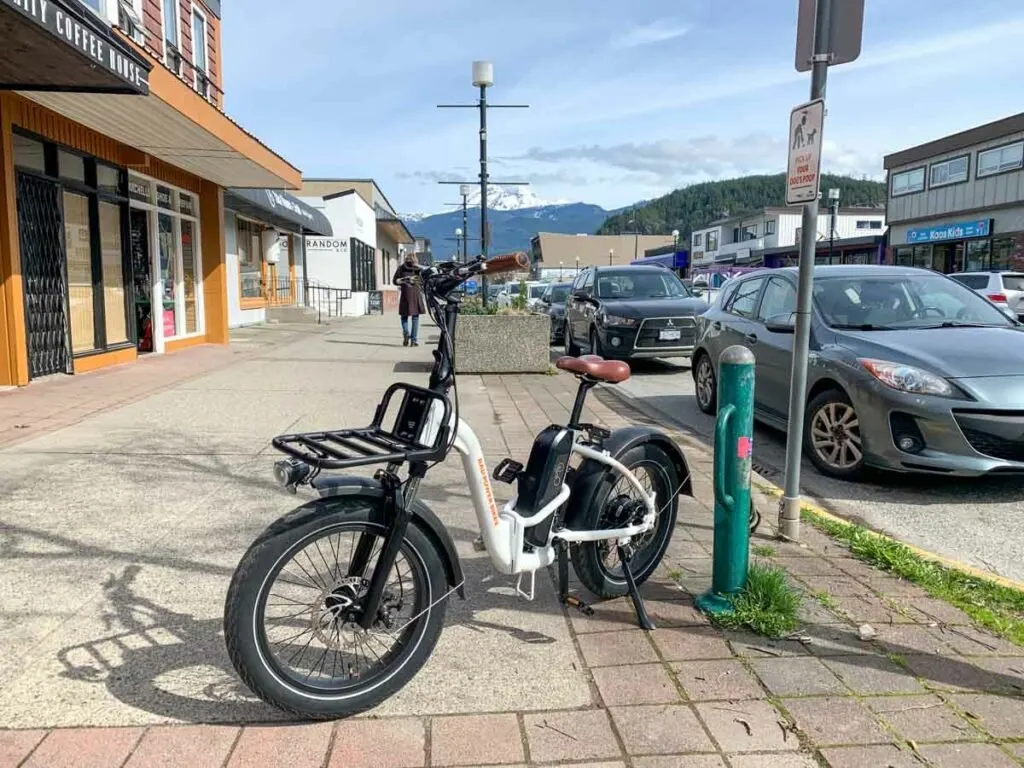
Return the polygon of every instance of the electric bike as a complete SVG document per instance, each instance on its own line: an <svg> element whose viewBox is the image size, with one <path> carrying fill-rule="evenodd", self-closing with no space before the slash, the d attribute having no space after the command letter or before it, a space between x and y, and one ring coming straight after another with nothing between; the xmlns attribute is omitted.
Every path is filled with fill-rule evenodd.
<svg viewBox="0 0 1024 768"><path fill-rule="evenodd" d="M589 613L593 609L568 591L568 560L585 588L604 599L630 595L640 626L653 628L637 589L659 565L675 528L679 495L693 495L686 457L671 438L650 427L631 427L610 431L581 421L586 394L599 383L618 383L630 377L629 365L592 356L559 359L558 368L576 374L580 383L567 425L551 425L537 435L526 465L507 457L490 473L477 436L459 414L453 344L463 283L474 276L528 268L524 253L465 263L446 263L421 270L427 308L440 331L428 387L399 382L387 388L369 427L278 436L272 445L290 457L275 463L275 475L285 487L311 486L319 496L272 523L247 550L234 573L226 600L224 627L228 653L240 677L255 694L277 708L307 719L331 719L351 715L375 706L405 685L427 661L441 632L448 599L454 592L464 599L464 577L455 545L444 524L417 495L424 476L453 450L459 453L487 555L500 573L518 577L516 593L532 600L537 571L557 563L561 603ZM516 485L517 494L501 508L494 499L492 480ZM325 472L383 464L373 477Z"/></svg>

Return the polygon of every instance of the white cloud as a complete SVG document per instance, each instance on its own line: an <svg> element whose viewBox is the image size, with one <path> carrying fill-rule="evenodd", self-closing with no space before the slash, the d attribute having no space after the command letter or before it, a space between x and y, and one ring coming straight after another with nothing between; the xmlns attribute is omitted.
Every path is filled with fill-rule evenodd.
<svg viewBox="0 0 1024 768"><path fill-rule="evenodd" d="M691 26L674 24L664 21L659 21L645 25L634 27L622 35L613 39L611 43L612 47L624 49L639 47L661 43L676 39L685 35L691 30Z"/></svg>

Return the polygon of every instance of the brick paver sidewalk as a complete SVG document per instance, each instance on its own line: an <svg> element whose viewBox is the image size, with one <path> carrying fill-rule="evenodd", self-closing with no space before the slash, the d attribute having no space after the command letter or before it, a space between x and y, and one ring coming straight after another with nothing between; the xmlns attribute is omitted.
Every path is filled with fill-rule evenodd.
<svg viewBox="0 0 1024 768"><path fill-rule="evenodd" d="M569 711L523 711L427 717L361 718L335 723L235 727L192 725L0 732L0 768L4 766L175 766L256 766L362 768L419 768L425 766L511 766L578 765L626 768L807 768L818 765L857 768L921 766L988 768L1022 765L1024 750L1024 650L973 628L967 616L910 585L867 567L815 530L805 528L803 545L780 543L758 533L761 555L785 568L805 594L802 631L781 642L712 628L692 603L710 582L712 531L710 453L680 436L691 464L698 499L681 505L678 528L659 575L644 587L657 630L649 634L637 629L627 600L599 603L592 618L571 610L567 614L579 655L592 680L593 706ZM487 398L512 456L524 456L537 429L564 418L573 393L573 379L563 376L484 376L485 391L463 384L464 403ZM628 410L592 397L593 418L613 428L639 417ZM862 641L858 630L863 623L873 627L875 638ZM767 519L774 505L760 497Z"/></svg>

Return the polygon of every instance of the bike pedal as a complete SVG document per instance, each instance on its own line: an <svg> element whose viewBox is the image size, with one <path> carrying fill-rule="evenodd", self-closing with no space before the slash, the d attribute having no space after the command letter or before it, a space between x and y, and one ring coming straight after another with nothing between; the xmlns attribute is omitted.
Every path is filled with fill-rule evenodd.
<svg viewBox="0 0 1024 768"><path fill-rule="evenodd" d="M573 596L567 596L565 599L565 604L575 608L586 616L593 616L595 612L593 608L582 600Z"/></svg>
<svg viewBox="0 0 1024 768"><path fill-rule="evenodd" d="M479 552L486 552L486 545L482 535L475 538L473 542L473 547L474 551Z"/></svg>
<svg viewBox="0 0 1024 768"><path fill-rule="evenodd" d="M517 461L507 458L502 460L494 470L492 474L493 479L502 483L511 484L516 481L524 469L524 465Z"/></svg>

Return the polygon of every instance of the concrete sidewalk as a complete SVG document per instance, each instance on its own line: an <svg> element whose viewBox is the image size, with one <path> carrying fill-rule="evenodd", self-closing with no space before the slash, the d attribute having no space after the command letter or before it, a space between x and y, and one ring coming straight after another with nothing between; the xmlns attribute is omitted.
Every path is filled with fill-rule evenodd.
<svg viewBox="0 0 1024 768"><path fill-rule="evenodd" d="M697 442L686 442L698 498L681 505L679 525L660 575L645 586L657 630L651 635L636 629L627 600L598 604L593 618L559 607L550 579L538 578L536 602L522 602L471 546L476 527L457 460L433 470L422 495L452 529L467 573L468 602L451 602L445 631L432 659L410 685L368 717L330 724L292 725L253 698L235 678L224 652L220 626L224 594L236 561L264 525L300 502L270 483L269 437L285 431L365 422L387 381L426 379L430 347L401 348L394 317L355 320L323 331L278 328L292 335L191 377L167 374L168 385L0 452L0 577L4 608L0 624L0 766L380 766L563 765L797 768L804 766L1014 766L1024 758L1024 650L974 629L964 614L856 561L812 529L802 547L771 541L771 556L806 593L803 629L794 640L777 642L711 628L693 606L693 596L708 587L712 536L710 453ZM506 454L524 459L537 429L564 419L576 385L570 376L462 376L461 412L478 430L492 466ZM614 428L641 417L620 404L591 397L591 419ZM856 628L866 622L878 631L874 642L861 642Z"/></svg>

